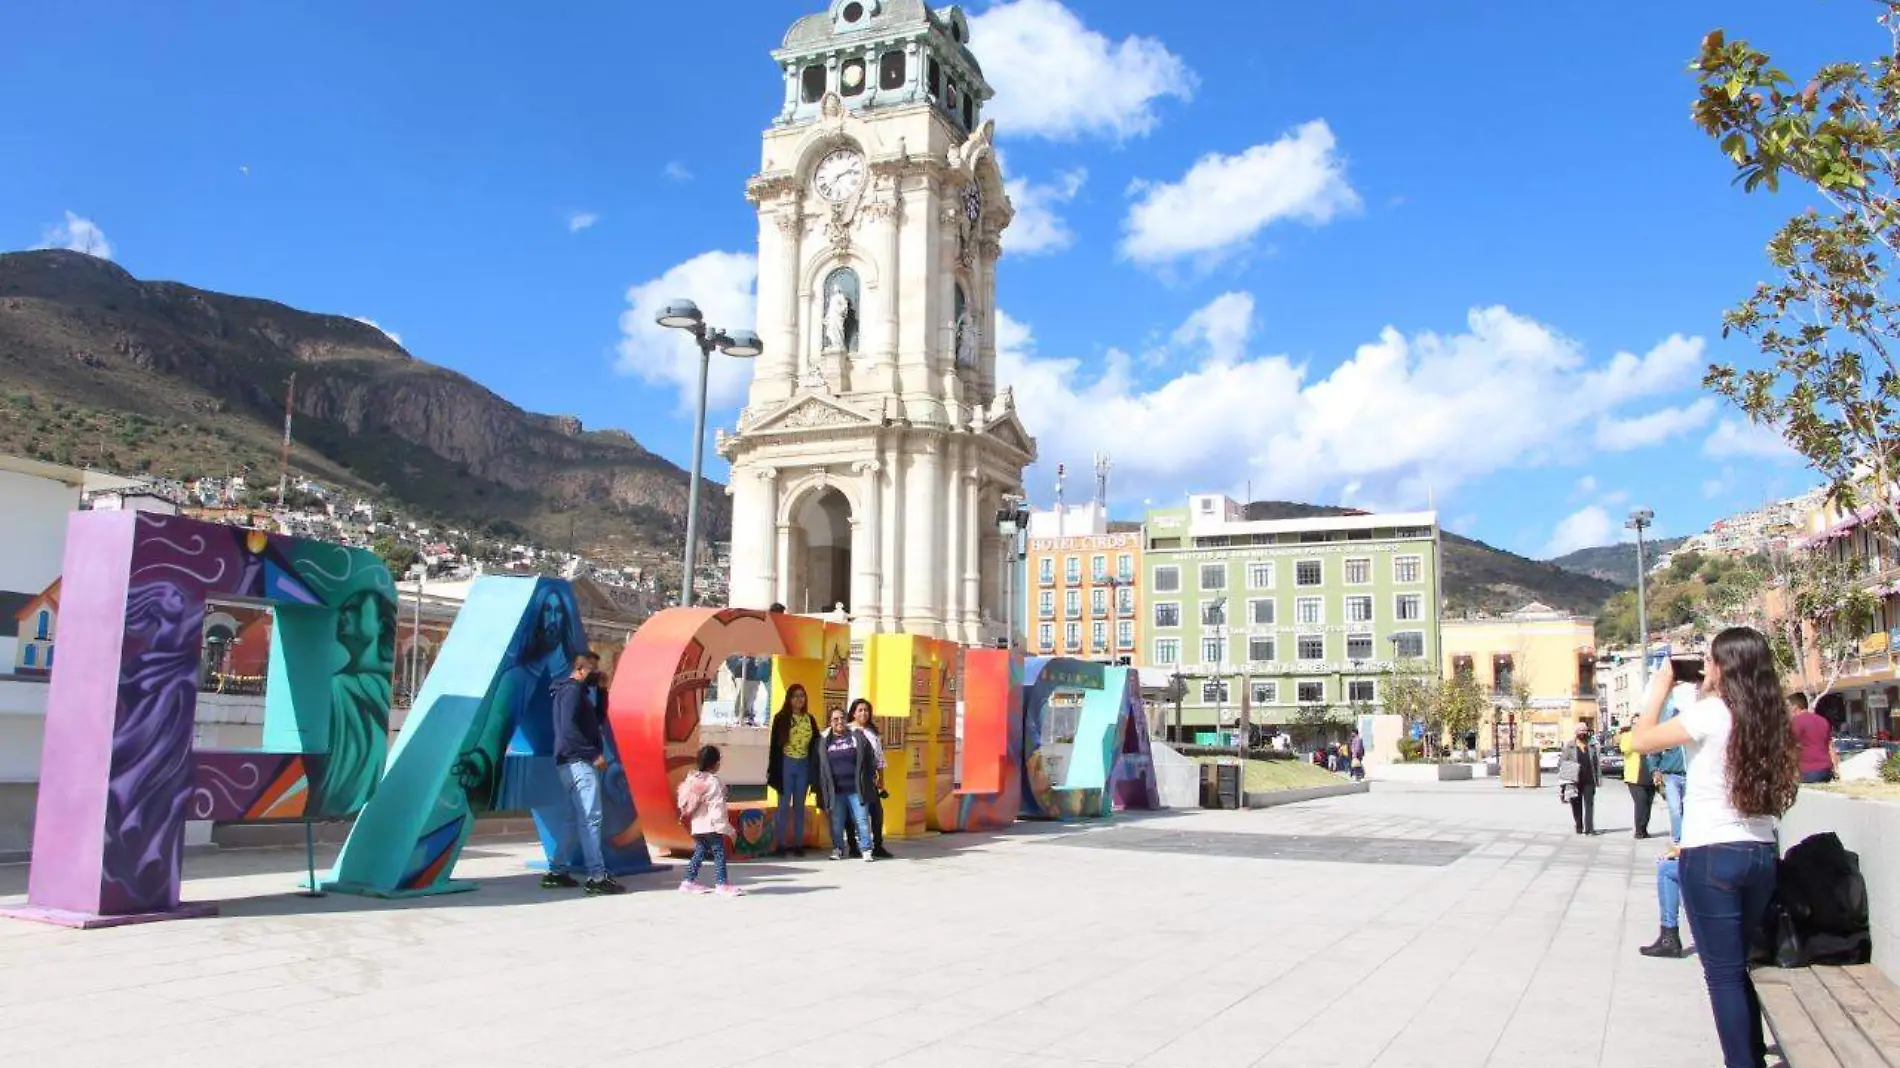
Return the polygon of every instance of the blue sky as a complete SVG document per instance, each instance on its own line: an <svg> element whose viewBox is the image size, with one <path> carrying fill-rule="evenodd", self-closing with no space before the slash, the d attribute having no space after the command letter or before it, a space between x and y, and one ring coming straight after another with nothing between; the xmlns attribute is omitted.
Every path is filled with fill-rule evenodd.
<svg viewBox="0 0 1900 1068"><path fill-rule="evenodd" d="M1451 528L1533 556L1614 535L1629 504L1651 504L1661 533L1691 533L1717 517L1809 486L1805 469L1698 389L1708 359L1750 360L1747 346L1719 340L1719 315L1765 275L1761 244L1799 200L1739 193L1713 144L1690 125L1687 62L1710 27L1753 39L1791 69L1877 54L1885 40L1864 0L1672 0L1668 3L1210 3L1017 0L973 4L972 46L999 93L992 106L1018 212L999 272L999 347L1045 461L1029 475L1032 498L1047 504L1057 460L1083 471L1097 447L1117 455L1112 505L1123 516L1207 488L1372 507L1437 507ZM138 274L375 320L418 356L463 371L522 406L622 428L684 465L692 436L679 382L686 353L641 327L649 301L677 286L727 317L745 317L756 223L741 193L782 92L770 52L790 23L822 0L744 0L695 27L697 5L571 2L552 15L500 4L70 3L1 7L0 248L85 244Z"/></svg>

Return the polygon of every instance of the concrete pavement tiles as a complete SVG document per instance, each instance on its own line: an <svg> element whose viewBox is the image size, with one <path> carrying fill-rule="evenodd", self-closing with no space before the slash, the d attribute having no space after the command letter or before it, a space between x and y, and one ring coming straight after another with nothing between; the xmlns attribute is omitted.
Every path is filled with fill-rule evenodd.
<svg viewBox="0 0 1900 1068"><path fill-rule="evenodd" d="M1634 950L1656 933L1652 861L1662 843L1635 841L1612 803L1602 838L1576 838L1552 790L1518 792L1478 783L1375 786L1373 793L1259 811L1172 813L1095 825L1021 825L1015 833L892 843L904 859L879 865L819 860L734 866L752 897L723 900L677 894L678 869L630 880L637 892L609 900L541 890L523 866L529 843L484 841L465 853L460 873L481 881L479 892L411 901L296 897L301 851L229 851L186 859L187 899L222 901L219 918L86 932L0 922L0 1049L10 1065L330 1065L349 1057L409 1065L545 1065L584 1062L643 1065L1136 1066L1682 1067L1720 1062L1696 962L1644 960ZM0 901L23 901L25 866L0 867Z"/></svg>

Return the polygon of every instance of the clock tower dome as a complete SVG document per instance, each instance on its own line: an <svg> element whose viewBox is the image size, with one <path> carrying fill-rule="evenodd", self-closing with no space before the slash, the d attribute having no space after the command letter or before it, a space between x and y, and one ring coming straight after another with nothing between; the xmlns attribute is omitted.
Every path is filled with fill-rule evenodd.
<svg viewBox="0 0 1900 1068"><path fill-rule="evenodd" d="M1011 211L982 106L993 94L968 46L968 21L958 8L933 9L920 0L832 0L827 10L794 22L774 56L783 74L786 95L764 139L762 166L746 190L759 215L758 331L765 344L735 433L720 433L716 447L731 462L733 604L751 606L780 602L793 612L828 612L843 604L858 632L900 631L975 643L1003 634L1005 550L992 521L1003 496L1017 493L1036 446L1015 415L1012 393L995 380L995 265Z"/></svg>

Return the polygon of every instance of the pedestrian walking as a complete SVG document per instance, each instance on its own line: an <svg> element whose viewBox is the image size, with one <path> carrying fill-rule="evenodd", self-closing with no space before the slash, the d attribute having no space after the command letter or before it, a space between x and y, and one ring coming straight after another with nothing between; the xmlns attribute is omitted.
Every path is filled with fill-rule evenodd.
<svg viewBox="0 0 1900 1068"><path fill-rule="evenodd" d="M600 774L607 768L602 727L604 712L601 696L604 687L598 675L599 655L587 650L576 657L569 676L555 681L551 687L554 752L557 774L569 801L559 809L559 821L554 831L555 846L550 855L550 869L540 884L546 889L582 886L589 896L623 894L626 888L608 876L603 855ZM567 865L577 838L587 871L586 883L578 885Z"/></svg>
<svg viewBox="0 0 1900 1068"><path fill-rule="evenodd" d="M1793 802L1799 783L1799 753L1768 640L1752 628L1732 628L1719 633L1711 643L1698 698L1667 724L1658 722L1677 674L1673 662L1658 671L1634 730L1636 749L1647 753L1682 745L1688 758L1678 876L1727 1068L1761 1068L1766 1054L1760 1003L1748 971L1748 948L1777 884L1776 820Z"/></svg>
<svg viewBox="0 0 1900 1068"><path fill-rule="evenodd" d="M1822 716L1810 709L1807 695L1799 690L1789 695L1787 701L1791 725L1799 747L1799 765L1802 783L1822 783L1834 781L1839 775L1839 757L1833 746L1832 725Z"/></svg>
<svg viewBox="0 0 1900 1068"><path fill-rule="evenodd" d="M854 822L859 842L874 842L866 797L876 791L875 755L871 744L846 724L843 710L835 707L830 710L828 729L817 744L823 756L819 763L819 805L829 816L833 847L832 860L847 859L846 821ZM862 855L867 863L878 859L874 851Z"/></svg>
<svg viewBox="0 0 1900 1068"><path fill-rule="evenodd" d="M1576 835L1595 835L1594 814L1595 793L1601 774L1601 750L1594 739L1588 722L1578 722L1573 741L1564 746L1559 766L1560 798L1567 801L1572 811Z"/></svg>
<svg viewBox="0 0 1900 1068"><path fill-rule="evenodd" d="M1364 759L1365 755L1365 744L1359 730L1353 729L1348 746L1348 754L1350 762L1351 778L1355 781L1363 780L1365 775Z"/></svg>
<svg viewBox="0 0 1900 1068"><path fill-rule="evenodd" d="M1648 957L1675 959L1684 956L1686 951L1680 935L1681 895L1678 847L1672 844L1667 853L1657 859L1656 866L1657 891L1660 920L1659 938L1652 944L1639 948L1639 953Z"/></svg>
<svg viewBox="0 0 1900 1068"><path fill-rule="evenodd" d="M1656 792L1655 777L1649 768L1647 758L1633 749L1631 725L1625 724L1617 735L1618 747L1623 757L1623 777L1632 797L1634 837L1641 840L1650 837L1649 826Z"/></svg>
<svg viewBox="0 0 1900 1068"><path fill-rule="evenodd" d="M775 856L804 856L806 800L809 791L814 787L818 771L819 754L815 744L819 731L816 719L807 709L807 695L803 684L792 684L787 688L782 706L771 722L767 760L767 784L777 795Z"/></svg>
<svg viewBox="0 0 1900 1068"><path fill-rule="evenodd" d="M696 845L679 888L682 892L694 894L712 893L725 897L743 896L743 891L729 883L727 859L726 837L734 833L729 820L727 788L718 775L722 754L717 746L705 745L698 751L694 770L680 785L677 798L680 822L686 826ZM710 857L714 863L715 886L709 888L698 882L698 875L704 861Z"/></svg>
<svg viewBox="0 0 1900 1068"><path fill-rule="evenodd" d="M873 747L875 759L875 790L866 798L872 831L872 852L879 859L892 859L893 855L886 850L884 843L884 811L882 801L887 795L885 784L886 759L879 730L876 725L873 704L866 699L858 698L849 706L848 715L851 726ZM857 854L860 844L856 841L854 828L848 826L847 830L853 841L853 855Z"/></svg>

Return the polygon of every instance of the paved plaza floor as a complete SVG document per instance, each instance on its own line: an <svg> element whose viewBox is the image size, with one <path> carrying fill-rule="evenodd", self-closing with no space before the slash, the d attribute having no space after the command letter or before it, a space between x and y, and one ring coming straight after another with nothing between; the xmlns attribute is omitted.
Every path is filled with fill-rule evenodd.
<svg viewBox="0 0 1900 1068"><path fill-rule="evenodd" d="M904 859L886 863L810 861L734 866L751 897L727 900L677 894L679 869L629 880L637 892L607 900L542 890L522 866L526 842L476 842L457 873L481 880L478 892L404 902L294 896L302 851L229 851L187 859L187 899L223 901L220 917L83 933L0 919L0 1064L73 1066L530 1065L1147 1066L1178 1068L1269 1066L1698 1068L1720 1062L1696 961L1649 961L1635 952L1656 933L1653 862L1663 843L1633 840L1623 798L1603 795L1604 836L1577 838L1552 788L1523 793L1483 783L1377 784L1371 793L1260 811L1162 814L1091 825L1019 825L1012 833L893 843ZM25 866L0 866L0 904L24 900Z"/></svg>

